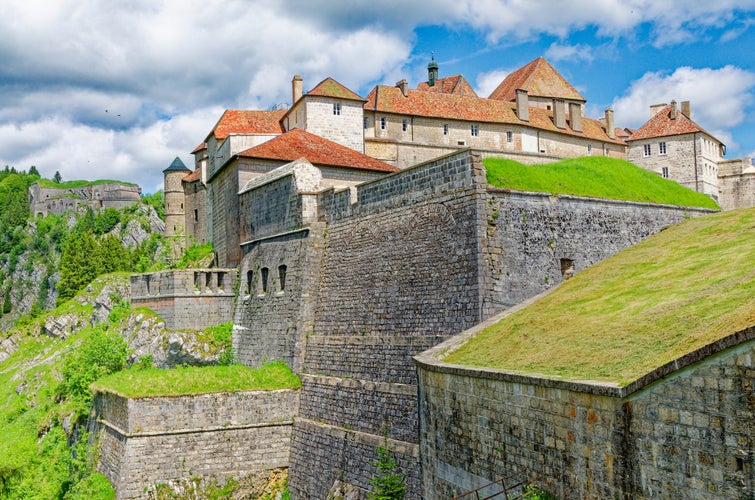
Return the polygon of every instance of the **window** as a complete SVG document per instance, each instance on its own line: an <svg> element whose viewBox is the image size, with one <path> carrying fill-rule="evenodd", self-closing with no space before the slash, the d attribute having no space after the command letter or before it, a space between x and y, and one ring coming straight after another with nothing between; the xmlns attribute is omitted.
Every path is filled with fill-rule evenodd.
<svg viewBox="0 0 755 500"><path fill-rule="evenodd" d="M368 128L368 119L367 117L363 117L363 128L366 129Z"/></svg>
<svg viewBox="0 0 755 500"><path fill-rule="evenodd" d="M287 266L285 265L280 265L278 269L279 272L280 290L282 293L285 289L285 282L286 278Z"/></svg>
<svg viewBox="0 0 755 500"><path fill-rule="evenodd" d="M592 145L590 144L588 144L587 149L587 155L590 156L592 155Z"/></svg>
<svg viewBox="0 0 755 500"><path fill-rule="evenodd" d="M474 136L478 136L479 134L479 128L478 124L471 124L471 135Z"/></svg>
<svg viewBox="0 0 755 500"><path fill-rule="evenodd" d="M661 155L665 155L666 153L666 143L664 142L660 142L659 145L659 154Z"/></svg>
<svg viewBox="0 0 755 500"><path fill-rule="evenodd" d="M194 222L197 222L198 220L198 209L194 209Z"/></svg>
<svg viewBox="0 0 755 500"><path fill-rule="evenodd" d="M670 178L669 177L669 168L667 167L662 167L662 177L666 179Z"/></svg>
<svg viewBox="0 0 755 500"><path fill-rule="evenodd" d="M387 129L386 128L386 119L385 117L381 117L380 120L380 128L383 130Z"/></svg>
<svg viewBox="0 0 755 500"><path fill-rule="evenodd" d="M506 134L506 142L508 143L512 143L513 141L513 132L509 131L507 131Z"/></svg>
<svg viewBox="0 0 755 500"><path fill-rule="evenodd" d="M252 288L253 272L254 271L250 270L246 272L247 284L247 295L251 295L252 293Z"/></svg>
<svg viewBox="0 0 755 500"><path fill-rule="evenodd" d="M645 144L643 147L644 152L644 156L646 157L651 155L651 145L649 144Z"/></svg>
<svg viewBox="0 0 755 500"><path fill-rule="evenodd" d="M333 103L333 114L336 115L341 115L341 103Z"/></svg>
<svg viewBox="0 0 755 500"><path fill-rule="evenodd" d="M262 292L263 294L267 293L268 283L268 276L269 272L268 268L262 268L261 270L262 284Z"/></svg>
<svg viewBox="0 0 755 500"><path fill-rule="evenodd" d="M406 119L402 119L402 131L405 132L408 130L408 120Z"/></svg>
<svg viewBox="0 0 755 500"><path fill-rule="evenodd" d="M448 124L444 124L443 127L443 135L446 135L446 137L449 133L449 126Z"/></svg>

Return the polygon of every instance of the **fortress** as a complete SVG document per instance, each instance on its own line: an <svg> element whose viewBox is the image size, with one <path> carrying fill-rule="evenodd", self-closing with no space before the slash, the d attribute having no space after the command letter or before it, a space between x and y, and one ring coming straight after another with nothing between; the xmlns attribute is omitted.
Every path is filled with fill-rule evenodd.
<svg viewBox="0 0 755 500"><path fill-rule="evenodd" d="M112 181L97 181L74 187L42 187L38 182L29 187L29 196L30 210L32 214L43 216L49 214L59 215L70 210L76 210L80 207L89 207L95 210L101 210L107 208L122 209L140 201L141 188L137 185Z"/></svg>
<svg viewBox="0 0 755 500"><path fill-rule="evenodd" d="M293 107L282 111L227 111L196 151L193 173L177 159L166 171L166 233L214 243L221 269L133 276L132 293L142 304L165 308L168 327L187 320L178 310L196 294L206 303L226 303L224 283L238 275L234 310L224 320L233 320L233 346L241 363L255 367L271 359L282 359L302 378L302 389L265 403L245 394L196 404L208 418L169 429L150 427L156 411L161 421L188 401L161 401L151 410L142 403L104 396L98 409L105 428L99 467L118 488L119 498L139 497L154 481L185 478L181 460L195 470L225 478L288 466L291 498L324 498L338 489L363 498L375 473L375 449L387 442L407 480L407 498L446 498L514 473L523 473L560 497L654 498L679 492L706 498L716 491L752 493L749 403L734 399L719 411L721 432L703 432L710 419L704 401L720 399L752 369L751 331L737 333L718 347L664 368L626 391L611 390L596 384L563 384L535 377L506 377L442 366L429 355L453 337L541 293L586 268L667 227L710 210L504 190L487 185L482 159L499 155L533 163L593 153L624 158L632 148L631 133L614 127L611 109L602 122L582 117L583 98L544 60L539 59L509 76L489 99L478 98L462 77L438 78L436 64L430 63L428 81L411 91L403 80L394 87L376 87L365 100L329 78L304 95L299 77L292 84ZM695 463L668 447L676 425L694 430ZM139 450L156 437L169 454L143 462ZM705 397L689 398L688 376L703 380ZM668 120L691 120L676 114L674 103L660 110ZM268 464L256 453L267 446L276 451ZM627 397L636 399L634 419L625 412ZM712 140L708 134L685 131L693 141ZM246 446L214 446L227 439ZM255 421L258 404L270 410ZM718 183L712 181L699 184L702 193ZM751 175L743 163L736 179ZM665 152L683 151L667 141ZM730 346L735 352L708 358Z"/></svg>

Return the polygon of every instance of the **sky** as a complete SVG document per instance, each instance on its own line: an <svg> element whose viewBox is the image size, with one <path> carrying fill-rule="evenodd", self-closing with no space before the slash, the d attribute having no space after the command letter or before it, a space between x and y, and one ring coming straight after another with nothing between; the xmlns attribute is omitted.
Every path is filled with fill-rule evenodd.
<svg viewBox="0 0 755 500"><path fill-rule="evenodd" d="M58 170L64 179L115 179L138 183L146 194L162 189L162 172L176 156L193 169L192 149L202 143L225 109L266 109L291 101L291 78L301 73L306 92L329 75L363 97L377 84L392 85L406 77L412 89L427 78L427 64L434 55L441 77L463 74L480 96L486 97L506 75L542 55L587 99L586 116L598 119L609 105L614 107L616 126L638 128L649 118L650 104L690 100L692 119L727 145L727 159L755 155L755 0L348 0L121 0L3 0L0 6L0 164L26 170L33 165L48 179Z"/></svg>

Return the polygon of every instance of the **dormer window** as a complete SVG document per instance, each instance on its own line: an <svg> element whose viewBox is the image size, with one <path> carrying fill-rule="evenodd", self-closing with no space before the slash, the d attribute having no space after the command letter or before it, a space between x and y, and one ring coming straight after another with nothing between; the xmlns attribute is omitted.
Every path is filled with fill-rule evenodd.
<svg viewBox="0 0 755 500"><path fill-rule="evenodd" d="M337 103L333 103L333 114L336 115L341 115L341 103L335 102Z"/></svg>

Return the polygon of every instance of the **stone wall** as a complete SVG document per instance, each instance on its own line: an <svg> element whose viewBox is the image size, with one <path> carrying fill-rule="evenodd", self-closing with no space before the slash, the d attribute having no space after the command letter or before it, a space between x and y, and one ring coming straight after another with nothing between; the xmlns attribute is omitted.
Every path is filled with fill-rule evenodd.
<svg viewBox="0 0 755 500"><path fill-rule="evenodd" d="M202 245L208 242L207 207L207 190L200 180L197 180L192 182L183 184L184 197L185 201L185 218L184 223L186 238L193 238L196 244Z"/></svg>
<svg viewBox="0 0 755 500"><path fill-rule="evenodd" d="M755 168L752 164L750 158L740 158L735 160L731 160L719 163L719 204L723 210L729 210L741 208L755 207Z"/></svg>
<svg viewBox="0 0 755 500"><path fill-rule="evenodd" d="M115 487L119 498L144 498L156 485L187 480L193 478L216 478L221 484L231 478L238 479L262 471L287 466L289 462L292 420L298 412L299 391L283 390L279 391L249 391L168 397L127 398L111 393L101 393L96 396L95 409L97 413L99 457L96 469L103 473Z"/></svg>
<svg viewBox="0 0 755 500"><path fill-rule="evenodd" d="M222 323L232 321L237 269L205 269L177 270L131 275L131 305L135 307L147 307L156 312L165 322L166 327L170 329L190 329L199 330Z"/></svg>
<svg viewBox="0 0 755 500"><path fill-rule="evenodd" d="M73 188L43 188L37 183L30 185L29 192L30 212L35 215L60 214L70 210L76 210L79 206L88 207L98 211L107 208L122 209L140 201L141 188L136 185L113 182L105 182Z"/></svg>
<svg viewBox="0 0 755 500"><path fill-rule="evenodd" d="M572 383L502 372L447 365L437 360L442 351L452 349L486 325L481 326L418 356L420 439L424 498L441 498L455 495L502 477L521 473L559 498L751 498L755 492L753 465L755 408L751 380L755 367L755 328L738 333L666 365L626 387L590 382Z"/></svg>
<svg viewBox="0 0 755 500"><path fill-rule="evenodd" d="M712 210L694 208L549 194L508 191L489 187L486 207L487 227L487 245L485 249L489 270L485 309L488 315L519 303L552 287L571 275L595 264L661 230L691 217L707 214Z"/></svg>

